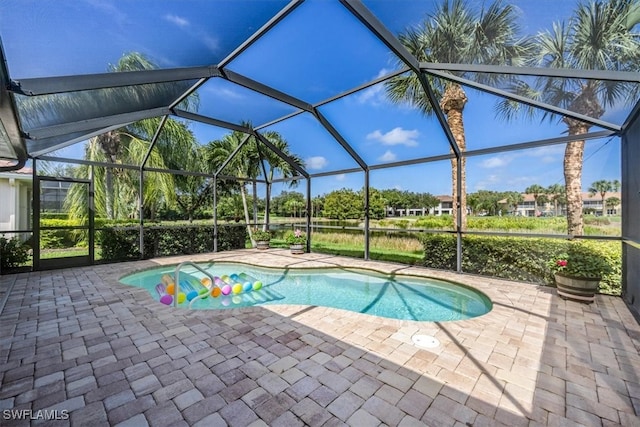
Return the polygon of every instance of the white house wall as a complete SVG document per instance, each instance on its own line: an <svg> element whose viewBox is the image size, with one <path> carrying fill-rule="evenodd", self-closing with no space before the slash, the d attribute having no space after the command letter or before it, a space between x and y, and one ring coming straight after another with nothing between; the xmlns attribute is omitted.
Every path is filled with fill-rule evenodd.
<svg viewBox="0 0 640 427"><path fill-rule="evenodd" d="M31 192L32 184L29 178L22 175L10 174L0 174L0 231L26 230L31 229L30 219L31 205ZM4 237L13 237L14 233L4 233Z"/></svg>
<svg viewBox="0 0 640 427"><path fill-rule="evenodd" d="M17 203L16 188L16 182L14 178L2 179L0 177L0 231L15 230L15 212Z"/></svg>

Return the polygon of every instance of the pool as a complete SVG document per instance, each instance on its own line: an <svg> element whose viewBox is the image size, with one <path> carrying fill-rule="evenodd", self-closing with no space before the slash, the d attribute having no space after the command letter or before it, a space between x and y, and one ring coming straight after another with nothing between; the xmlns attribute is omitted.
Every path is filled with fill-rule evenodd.
<svg viewBox="0 0 640 427"><path fill-rule="evenodd" d="M488 297L475 289L455 283L428 278L420 278L409 276L386 276L375 272L339 268L282 270L256 267L243 264L221 263L199 263L198 265L215 276L221 277L244 273L261 282L262 289L202 299L195 299L191 307L195 309L226 309L262 305L288 304L330 307L387 318L423 321L448 321L468 319L486 314L491 310L492 304ZM173 277L175 266L165 266L132 274L121 278L121 283L146 289L156 300L160 301L160 294L155 290L165 273ZM188 281L195 289L206 275L187 265L180 272L180 282ZM178 305L185 308L190 306L188 301ZM158 303L158 310L166 307Z"/></svg>

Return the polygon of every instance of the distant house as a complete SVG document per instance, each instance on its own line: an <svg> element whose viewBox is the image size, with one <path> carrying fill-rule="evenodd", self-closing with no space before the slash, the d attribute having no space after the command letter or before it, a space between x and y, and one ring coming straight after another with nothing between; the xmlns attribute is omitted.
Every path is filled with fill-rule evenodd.
<svg viewBox="0 0 640 427"><path fill-rule="evenodd" d="M30 219L31 217L31 204L33 187L32 184L32 169L25 167L16 171L0 173L0 232L6 237L13 237L14 233L4 233L4 232L16 230L27 230L31 229ZM0 166L4 166L11 163L0 159Z"/></svg>
<svg viewBox="0 0 640 427"><path fill-rule="evenodd" d="M415 216L434 215L438 216L443 215L453 215L453 196L445 195L434 196L439 200L439 204L435 207L431 208L423 207L415 207L406 209L402 208L397 209L392 207L386 207L386 216L389 217Z"/></svg>
<svg viewBox="0 0 640 427"><path fill-rule="evenodd" d="M514 211L513 207L506 207L506 210L517 216L526 216L530 217L539 216L562 216L566 215L566 206L563 204L557 204L557 211L553 201L538 203L536 212L535 208L534 197L532 194L522 194L523 200ZM596 215L618 215L621 211L621 203L614 206L607 206L607 199L614 198L621 200L621 192L609 192L605 194L604 208L601 195L597 194L593 195L587 192L582 192L583 209ZM503 205L507 205L506 199L497 202Z"/></svg>

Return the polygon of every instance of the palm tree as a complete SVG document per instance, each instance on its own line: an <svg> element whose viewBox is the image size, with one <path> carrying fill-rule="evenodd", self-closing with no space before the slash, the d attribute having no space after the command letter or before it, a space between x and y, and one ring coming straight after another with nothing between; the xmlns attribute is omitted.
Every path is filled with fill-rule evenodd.
<svg viewBox="0 0 640 427"><path fill-rule="evenodd" d="M107 132L90 139L85 147L85 160L118 164L141 165L149 149L150 143L160 123L161 118L152 118L139 121L118 129ZM139 179L138 175L123 169L108 167L95 167L94 172L94 195L96 214L111 219L137 216L139 211L138 193ZM196 148L195 137L185 124L168 118L148 159L146 166L164 169L182 169ZM136 100L145 99L156 102L163 98L167 102L175 97L175 88L167 84L137 86L83 92L61 104L54 102L66 115L88 106L113 102L110 98L125 99L129 97ZM170 174L152 173L145 178L142 199L143 205L151 217L161 204L172 204L175 200L175 180ZM153 63L141 54L134 52L123 56L116 65L109 66L110 71L117 72L149 70L157 68ZM69 192L68 206L71 217L81 218L86 216L87 195L81 193L86 190L84 186L73 186ZM197 109L198 97L188 97L183 106L187 109ZM77 176L81 178L89 178L89 167L79 167ZM31 114L41 110L36 104Z"/></svg>
<svg viewBox="0 0 640 427"><path fill-rule="evenodd" d="M443 0L434 13L417 28L407 29L405 33L399 35L399 40L418 61L477 64L504 64L519 65L529 47L526 41L517 37L516 12L514 7L497 0L486 9L474 10L462 0ZM466 150L463 111L468 98L460 84L431 78L429 82L440 99L440 107L446 116L449 127L461 152ZM432 115L434 110L420 83L418 76L411 74L392 78L386 84L386 93L392 101L398 103L407 102L417 107L426 115ZM459 184L461 193L460 206L462 230L466 228L466 158L462 157L460 161L461 180ZM457 225L458 162L452 158L453 218ZM505 76L492 75L487 78L497 81Z"/></svg>
<svg viewBox="0 0 640 427"><path fill-rule="evenodd" d="M530 61L532 66L594 70L640 71L640 41L632 29L640 20L636 2L629 0L593 0L578 4L568 24L554 22L552 30L539 33L535 38L536 49ZM637 99L638 87L624 82L577 79L538 78L532 86L523 81L513 83L510 88L514 92L597 119L601 118L605 112L605 108L614 106L620 102L632 102ZM583 235L582 172L585 141L580 140L567 143L564 158L564 171L567 205L567 228L570 235ZM586 134L593 125L568 117L564 117L560 120L567 126L569 136ZM508 118L517 110L522 109L530 115L535 113L534 109L505 100L498 109ZM543 119L554 120L554 116L544 112Z"/></svg>
<svg viewBox="0 0 640 427"><path fill-rule="evenodd" d="M559 184L553 184L546 189L546 193L550 196L551 201L553 201L554 205L554 215L558 216L558 204L563 200L565 191L563 186Z"/></svg>
<svg viewBox="0 0 640 427"><path fill-rule="evenodd" d="M260 175L262 155L268 166L267 193L267 198L270 198L270 185L275 173L279 172L284 177L298 176L298 172L288 163L268 148L258 150L258 141L252 135L232 160L226 167L231 171L233 176L246 179L246 181L241 181L239 187L242 198L245 218L248 233L253 245L255 246L250 225L249 212L247 201L246 183ZM211 141L205 149L205 158L212 168L216 169L225 162L245 138L246 134L236 131L225 136L222 140ZM262 135L266 138L285 154L291 158L295 164L303 167L304 163L298 156L290 152L287 142L276 132L266 132ZM289 184L295 186L298 182L294 180ZM248 123L243 123L247 128L252 126ZM266 223L264 228L266 232Z"/></svg>
<svg viewBox="0 0 640 427"><path fill-rule="evenodd" d="M186 216L189 222L192 222L197 211L207 203L211 201L212 193L211 191L213 182L212 178L206 178L201 176L185 175L175 175L174 179L176 186L176 202L177 206ZM204 148L195 144L191 152L187 151L188 155L183 157L182 169L190 171L203 171L207 168L204 159Z"/></svg>
<svg viewBox="0 0 640 427"><path fill-rule="evenodd" d="M266 200L269 201L271 197L271 186L275 173L279 173L284 178L299 176L298 171L274 152L270 149L265 149L260 151L266 161L268 167L266 181ZM289 157L300 168L304 168L304 162L300 157L290 152L288 144L278 132L273 131L269 131L261 134L285 155ZM263 225L263 231L267 231L267 225L266 221L267 215L267 207L270 203L265 203L265 222ZM295 188L298 184L298 180L291 180L289 183L289 188Z"/></svg>
<svg viewBox="0 0 640 427"><path fill-rule="evenodd" d="M522 194L518 192L511 191L507 193L507 197L506 198L508 206L512 207L514 215L517 215L517 209L520 204L524 202L524 198Z"/></svg>
<svg viewBox="0 0 640 427"><path fill-rule="evenodd" d="M285 202L285 209L290 213L291 213L294 218L297 217L297 213L302 211L302 210L305 206L303 202L295 199L290 199Z"/></svg>
<svg viewBox="0 0 640 427"><path fill-rule="evenodd" d="M533 195L534 201L534 216L538 216L538 198L542 195L546 193L545 188L537 184L535 184L530 186L525 189L525 193Z"/></svg>
<svg viewBox="0 0 640 427"><path fill-rule="evenodd" d="M246 183L260 174L260 158L257 151L255 137L250 137L225 168L232 175L240 179L239 186L243 207L247 231L253 245L256 246L252 236L247 197ZM238 148L248 135L238 131L234 131L230 134L226 134L221 140L216 140L209 142L205 149L205 155L207 163L211 166L212 170L218 169Z"/></svg>
<svg viewBox="0 0 640 427"><path fill-rule="evenodd" d="M613 187L611 182L606 180L599 180L594 182L588 190L591 195L600 194L602 203L602 210L603 216L606 216L605 201L605 197L607 192L611 191Z"/></svg>
<svg viewBox="0 0 640 427"><path fill-rule="evenodd" d="M140 165L148 152L152 136L159 123L159 119L146 119L123 128L90 139L85 147L84 160L117 164ZM139 217L139 173L116 167L93 167L95 216L111 219ZM185 169L185 160L188 153L196 150L195 137L185 124L170 119L165 122L163 130L147 161L146 166L161 169L178 169L177 165L182 164L181 169ZM174 178L170 173L145 173L142 198L146 217L152 218L161 206L171 206L176 200L176 190L184 187L183 180L179 177ZM66 202L71 218L84 218L86 214L87 195L85 186L71 186ZM81 166L76 169L76 177L86 179L90 177L90 167ZM105 139L112 140L117 139L117 150L107 153L104 149Z"/></svg>
<svg viewBox="0 0 640 427"><path fill-rule="evenodd" d="M615 197L608 197L606 201L606 207L609 209L614 209L618 206L620 205L621 201L619 198Z"/></svg>
<svg viewBox="0 0 640 427"><path fill-rule="evenodd" d="M616 180L611 181L612 189L613 192L617 192L620 190L621 186L621 185L620 181L616 179Z"/></svg>

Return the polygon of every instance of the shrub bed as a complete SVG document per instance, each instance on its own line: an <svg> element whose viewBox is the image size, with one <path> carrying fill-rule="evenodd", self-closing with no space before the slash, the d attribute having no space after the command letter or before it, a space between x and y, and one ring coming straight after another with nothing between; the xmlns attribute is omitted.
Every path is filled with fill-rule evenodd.
<svg viewBox="0 0 640 427"><path fill-rule="evenodd" d="M154 226L144 228L144 247L145 258L149 258L176 255L184 255L209 252L213 251L213 240L214 226L182 226L178 227L162 226ZM102 260L113 261L140 259L139 240L139 229L135 227L107 227L97 232L97 240L102 248ZM218 250L221 251L244 248L247 236L245 227L223 226L218 226Z"/></svg>
<svg viewBox="0 0 640 427"><path fill-rule="evenodd" d="M29 259L29 246L20 241L18 238L14 238L8 239L4 237L0 237L0 273L7 272L11 269L13 269L25 264Z"/></svg>
<svg viewBox="0 0 640 427"><path fill-rule="evenodd" d="M554 285L553 274L548 264L570 250L579 251L585 255L604 259L610 267L610 272L603 277L600 286L600 293L620 295L621 289L621 268L622 250L620 242L610 241L569 241L558 239L485 236L463 236L462 267L463 272L550 285ZM451 270L456 270L456 237L452 235L427 234L419 237L425 251L424 266L431 268Z"/></svg>

